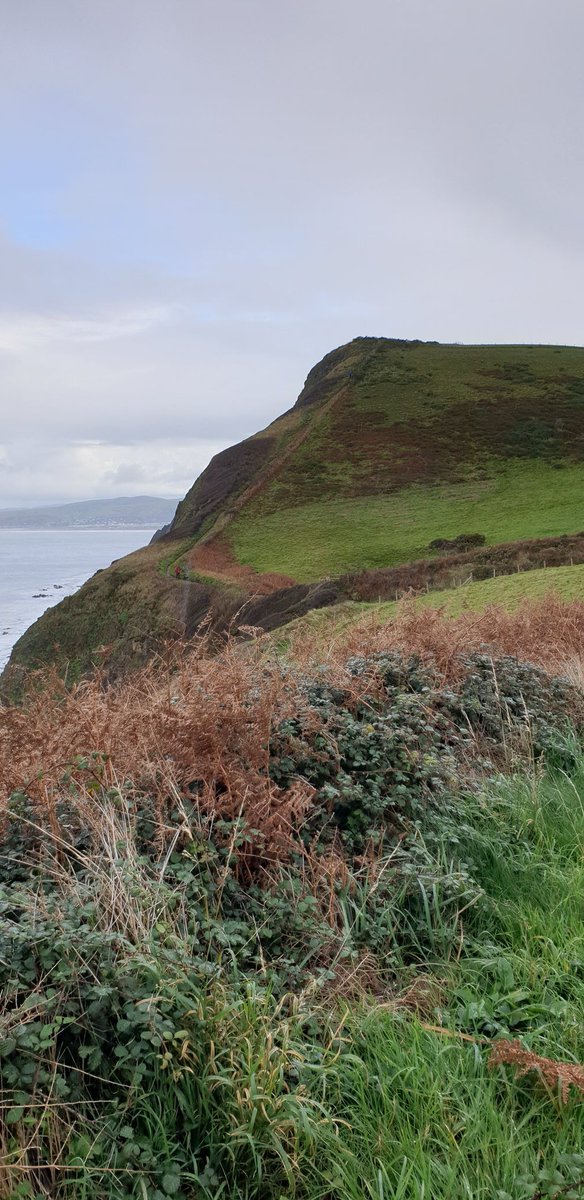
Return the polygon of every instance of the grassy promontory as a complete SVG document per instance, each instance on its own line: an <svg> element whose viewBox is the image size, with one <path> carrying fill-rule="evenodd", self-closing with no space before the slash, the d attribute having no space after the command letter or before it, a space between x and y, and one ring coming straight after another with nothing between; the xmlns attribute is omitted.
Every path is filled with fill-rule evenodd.
<svg viewBox="0 0 584 1200"><path fill-rule="evenodd" d="M535 610L530 624L525 613L453 618L411 610L389 624L346 630L319 661L308 638L282 655L267 638L211 653L203 638L124 682L104 688L98 678L67 690L54 679L34 680L23 706L1 710L0 777L3 781L0 910L0 1085L0 1196L119 1200L248 1200L475 1199L577 1195L584 1180L584 969L582 848L584 844L584 693L566 678L580 679L584 605L554 601ZM508 656L508 641L531 654L532 666Z"/></svg>
<svg viewBox="0 0 584 1200"><path fill-rule="evenodd" d="M12 664L26 668L56 662L73 679L102 662L114 676L148 659L169 635L190 638L204 613L211 610L216 628L237 620L269 629L310 609L352 596L350 578L362 574L395 571L403 581L383 597L391 599L409 574L419 585L441 588L450 570L454 578L466 555L455 552L462 534L478 536L484 544L473 561L479 572L509 573L517 563L536 567L584 562L581 504L584 476L584 350L576 347L443 345L362 336L328 354L310 373L295 405L266 428L216 456L179 505L175 518L152 547L117 563L88 582L80 592L46 614L15 646ZM435 541L453 544L451 554L434 547Z"/></svg>

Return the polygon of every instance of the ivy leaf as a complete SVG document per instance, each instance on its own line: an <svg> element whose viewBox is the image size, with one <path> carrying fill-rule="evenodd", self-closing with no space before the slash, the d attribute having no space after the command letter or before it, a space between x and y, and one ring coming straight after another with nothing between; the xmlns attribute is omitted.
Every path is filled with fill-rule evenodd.
<svg viewBox="0 0 584 1200"><path fill-rule="evenodd" d="M7 1124L15 1124L22 1118L24 1111L24 1106L16 1106L9 1109L5 1119Z"/></svg>
<svg viewBox="0 0 584 1200"><path fill-rule="evenodd" d="M166 1173L162 1179L162 1188L167 1195L173 1195L177 1193L180 1187L180 1175Z"/></svg>

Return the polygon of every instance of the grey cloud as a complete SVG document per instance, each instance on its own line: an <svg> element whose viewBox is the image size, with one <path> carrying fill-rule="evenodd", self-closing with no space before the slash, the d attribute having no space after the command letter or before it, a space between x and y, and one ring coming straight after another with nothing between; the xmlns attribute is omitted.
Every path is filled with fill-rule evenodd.
<svg viewBox="0 0 584 1200"><path fill-rule="evenodd" d="M155 483L156 447L163 440L192 451L192 471L166 454L164 471L176 469L177 490L192 481L206 453L259 428L292 403L310 366L331 347L362 333L449 340L582 342L584 160L580 151L584 96L581 56L584 7L576 0L319 0L217 0L212 4L181 0L101 0L100 5L22 0L5 6L0 54L0 135L5 148L0 165L0 392L3 443L58 464L64 499L83 483L69 457L72 442L102 441L118 459L108 468L104 451L87 483L97 489L113 485L121 445L139 445L145 462L126 461L142 485ZM40 494L55 482L20 465L20 485Z"/></svg>
<svg viewBox="0 0 584 1200"><path fill-rule="evenodd" d="M112 485L123 484L133 484L143 482L147 477L144 467L142 465L122 462L114 469L107 473L107 479L111 481Z"/></svg>

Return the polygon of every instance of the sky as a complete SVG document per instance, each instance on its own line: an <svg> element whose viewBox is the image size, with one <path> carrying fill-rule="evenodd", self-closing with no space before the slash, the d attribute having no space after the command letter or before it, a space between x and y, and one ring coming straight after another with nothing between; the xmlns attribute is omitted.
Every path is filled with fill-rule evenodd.
<svg viewBox="0 0 584 1200"><path fill-rule="evenodd" d="M581 0L98 0L0 0L0 506L135 494L183 495L214 453L262 427L293 404L310 367L334 347L361 335L469 342L584 343L584 71L584 5Z"/></svg>

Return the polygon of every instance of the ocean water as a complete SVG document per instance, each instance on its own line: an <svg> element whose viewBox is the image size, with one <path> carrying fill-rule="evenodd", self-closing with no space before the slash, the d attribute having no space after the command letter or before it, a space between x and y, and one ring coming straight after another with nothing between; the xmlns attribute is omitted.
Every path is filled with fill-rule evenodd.
<svg viewBox="0 0 584 1200"><path fill-rule="evenodd" d="M155 530L77 530L33 531L0 530L0 670L5 664L17 639L44 611L75 591L97 570L149 542Z"/></svg>

